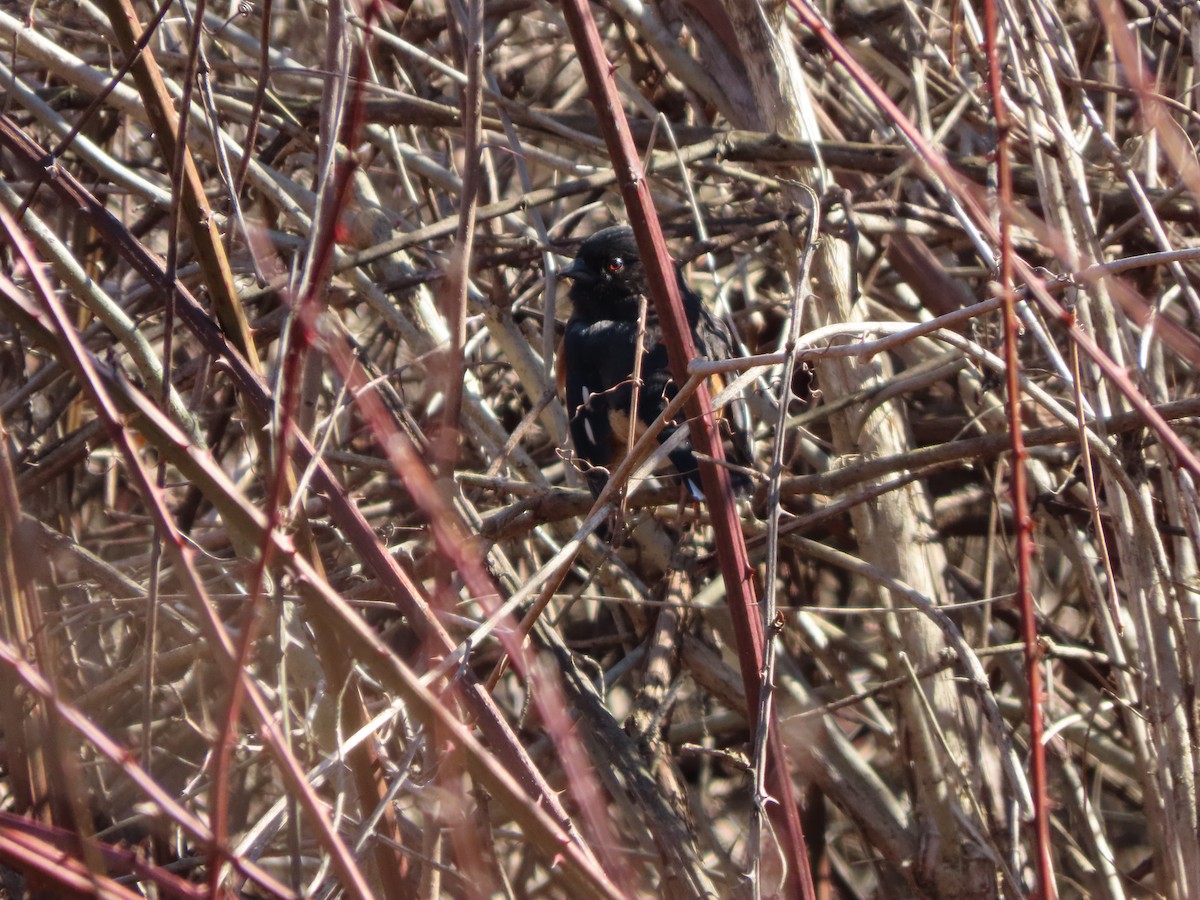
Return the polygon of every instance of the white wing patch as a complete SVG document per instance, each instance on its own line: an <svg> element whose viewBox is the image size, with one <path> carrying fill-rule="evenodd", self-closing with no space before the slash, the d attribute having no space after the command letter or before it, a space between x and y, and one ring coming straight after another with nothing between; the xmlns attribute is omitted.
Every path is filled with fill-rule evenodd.
<svg viewBox="0 0 1200 900"><path fill-rule="evenodd" d="M583 411L583 420L584 428L588 439L593 445L597 444L597 440L595 436L586 411ZM581 386L582 396L582 407L586 407L589 403L592 392L585 386Z"/></svg>

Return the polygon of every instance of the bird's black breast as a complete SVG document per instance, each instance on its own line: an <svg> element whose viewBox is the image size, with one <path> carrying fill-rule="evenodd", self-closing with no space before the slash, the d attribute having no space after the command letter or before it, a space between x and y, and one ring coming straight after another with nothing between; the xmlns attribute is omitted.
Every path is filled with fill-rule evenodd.
<svg viewBox="0 0 1200 900"><path fill-rule="evenodd" d="M634 348L636 336L636 324L610 320L588 321L570 320L566 330L563 351L567 362L566 397L573 433L581 431L585 446L597 441L600 427L593 419L606 414L608 409L623 404L628 407L628 382L634 366ZM585 458L595 459L589 452Z"/></svg>

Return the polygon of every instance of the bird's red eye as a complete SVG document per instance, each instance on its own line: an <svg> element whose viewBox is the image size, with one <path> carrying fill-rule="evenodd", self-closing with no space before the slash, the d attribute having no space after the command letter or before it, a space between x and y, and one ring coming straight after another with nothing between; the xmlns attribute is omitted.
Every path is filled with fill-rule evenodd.
<svg viewBox="0 0 1200 900"><path fill-rule="evenodd" d="M609 272L614 274L622 271L625 267L625 263L623 259L619 257L614 257L608 260L606 267Z"/></svg>

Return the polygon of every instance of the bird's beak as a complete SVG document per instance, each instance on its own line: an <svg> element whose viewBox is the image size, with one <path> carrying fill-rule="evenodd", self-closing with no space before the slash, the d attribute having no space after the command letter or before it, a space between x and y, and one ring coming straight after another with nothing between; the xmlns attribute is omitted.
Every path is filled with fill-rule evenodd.
<svg viewBox="0 0 1200 900"><path fill-rule="evenodd" d="M592 283L594 279L580 259L577 258L572 261L571 265L559 272L559 276L571 279L578 283L586 285Z"/></svg>

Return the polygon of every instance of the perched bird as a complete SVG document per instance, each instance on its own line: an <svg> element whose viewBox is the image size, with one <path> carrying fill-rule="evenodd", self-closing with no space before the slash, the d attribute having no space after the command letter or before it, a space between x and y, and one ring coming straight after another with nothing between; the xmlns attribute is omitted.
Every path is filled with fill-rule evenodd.
<svg viewBox="0 0 1200 900"><path fill-rule="evenodd" d="M585 473L592 494L599 494L611 471L625 458L632 426L635 440L656 419L679 389L670 376L667 350L653 303L649 301L646 277L633 232L629 227L615 226L601 230L584 240L572 265L560 274L574 281L569 296L573 308L557 358L558 388L566 403L576 456L589 465ZM678 268L679 287L696 350L702 359L726 359L735 355L735 342L725 324L706 309L699 295L688 289ZM725 409L722 421L732 447L731 461L749 467L753 458L748 409L740 397ZM670 460L694 496L701 499L698 465L689 440L670 453ZM637 409L631 416L640 301L645 296L647 305ZM680 427L686 427L682 415L658 434L663 443ZM744 488L750 482L740 473L733 473L735 487ZM715 377L710 388L719 392L724 382Z"/></svg>

